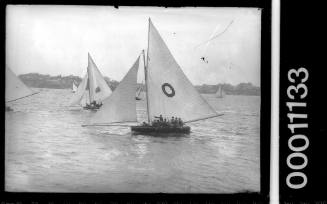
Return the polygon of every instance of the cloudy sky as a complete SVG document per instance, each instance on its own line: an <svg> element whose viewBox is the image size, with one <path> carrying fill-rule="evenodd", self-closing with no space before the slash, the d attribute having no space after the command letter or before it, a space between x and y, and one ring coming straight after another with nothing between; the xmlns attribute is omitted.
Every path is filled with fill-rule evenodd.
<svg viewBox="0 0 327 204"><path fill-rule="evenodd" d="M34 72L53 75L77 75L82 77L86 72L88 51L102 73L102 74L116 80L121 80L133 64L143 48L147 49L148 18L150 18L169 48L176 60L192 83L196 85L204 84L230 83L235 85L241 82L250 82L258 86L260 85L260 54L261 10L254 8L190 8L130 7L122 7L118 9L108 6L15 6L7 6L6 21L6 64L17 74ZM142 80L143 72L142 68L138 81ZM207 43L211 36L220 35ZM207 63L200 58L204 56Z"/></svg>

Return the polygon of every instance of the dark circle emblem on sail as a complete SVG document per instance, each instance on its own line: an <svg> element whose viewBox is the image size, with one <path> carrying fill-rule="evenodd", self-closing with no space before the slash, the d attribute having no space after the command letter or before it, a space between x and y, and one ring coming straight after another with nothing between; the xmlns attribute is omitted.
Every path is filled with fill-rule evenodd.
<svg viewBox="0 0 327 204"><path fill-rule="evenodd" d="M163 83L165 84L162 84L162 90L165 95L169 97L173 97L175 95L175 91L171 84L167 83Z"/></svg>
<svg viewBox="0 0 327 204"><path fill-rule="evenodd" d="M95 90L96 94L97 93L101 91L100 87L97 87Z"/></svg>

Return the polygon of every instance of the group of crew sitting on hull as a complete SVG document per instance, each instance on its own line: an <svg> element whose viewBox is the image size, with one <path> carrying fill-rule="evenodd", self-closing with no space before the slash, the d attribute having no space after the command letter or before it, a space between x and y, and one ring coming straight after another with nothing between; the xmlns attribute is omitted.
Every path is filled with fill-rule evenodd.
<svg viewBox="0 0 327 204"><path fill-rule="evenodd" d="M97 109L101 107L102 106L102 102L98 103L95 101L94 101L89 104L86 103L86 107L89 108L97 108Z"/></svg>
<svg viewBox="0 0 327 204"><path fill-rule="evenodd" d="M152 121L152 122L151 126L158 127L170 127L179 128L184 126L184 122L180 119L182 118L174 117L173 117L170 119L163 118L161 114L159 117L155 116L156 120ZM149 126L149 124L145 122L143 122L143 126Z"/></svg>

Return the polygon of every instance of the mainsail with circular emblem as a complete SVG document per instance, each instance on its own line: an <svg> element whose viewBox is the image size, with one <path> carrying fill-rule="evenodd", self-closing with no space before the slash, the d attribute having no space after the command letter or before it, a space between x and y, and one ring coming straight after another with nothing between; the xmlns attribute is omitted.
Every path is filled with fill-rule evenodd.
<svg viewBox="0 0 327 204"><path fill-rule="evenodd" d="M84 105L93 101L100 102L101 102L108 97L109 97L112 92L110 88L104 79L90 55L89 53L88 56L88 62L87 73L78 87L77 90L74 95L70 102L70 105L75 105L79 104Z"/></svg>
<svg viewBox="0 0 327 204"><path fill-rule="evenodd" d="M148 51L146 71L147 100L148 104L148 113L149 121L152 121L161 114L164 117L180 117L183 121L187 122L199 120L218 116L215 110L206 102L187 78L174 58L157 30L149 18Z"/></svg>
<svg viewBox="0 0 327 204"><path fill-rule="evenodd" d="M30 96L35 94L39 92L34 92L23 83L14 73L11 69L6 66L6 75L5 82L6 80L5 87L5 101L8 102L13 101Z"/></svg>

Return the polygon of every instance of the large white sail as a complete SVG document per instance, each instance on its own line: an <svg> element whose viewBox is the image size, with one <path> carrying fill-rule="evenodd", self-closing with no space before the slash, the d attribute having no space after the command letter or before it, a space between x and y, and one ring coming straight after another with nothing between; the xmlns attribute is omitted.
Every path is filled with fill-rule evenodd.
<svg viewBox="0 0 327 204"><path fill-rule="evenodd" d="M104 124L120 122L137 122L136 110L136 106L135 95L137 84L137 74L139 66L139 56L136 61L132 67L125 76L111 95L103 101L103 106L95 115L91 120L91 124Z"/></svg>
<svg viewBox="0 0 327 204"><path fill-rule="evenodd" d="M185 122L198 120L213 117L218 115L215 111L200 95L185 75L177 63L160 35L152 23L150 19L149 20L148 53L146 78L147 78L148 115L151 122L155 117L161 115L164 117L179 117Z"/></svg>
<svg viewBox="0 0 327 204"><path fill-rule="evenodd" d="M5 90L6 90L5 94L5 98L6 102L14 101L18 99L23 98L34 94L37 92L34 92L29 88L14 74L10 68L6 67L6 86Z"/></svg>
<svg viewBox="0 0 327 204"><path fill-rule="evenodd" d="M87 67L89 78L90 98L91 101L95 101L99 102L103 100L109 96L112 92L108 85L104 79L90 55L89 53L88 56L88 69Z"/></svg>
<svg viewBox="0 0 327 204"><path fill-rule="evenodd" d="M85 99L85 92L89 91L87 90L86 90L88 82L88 74L86 74L83 79L81 83L79 85L76 92L74 93L73 97L70 102L71 107L73 105L75 105L80 104L84 97L84 101Z"/></svg>

